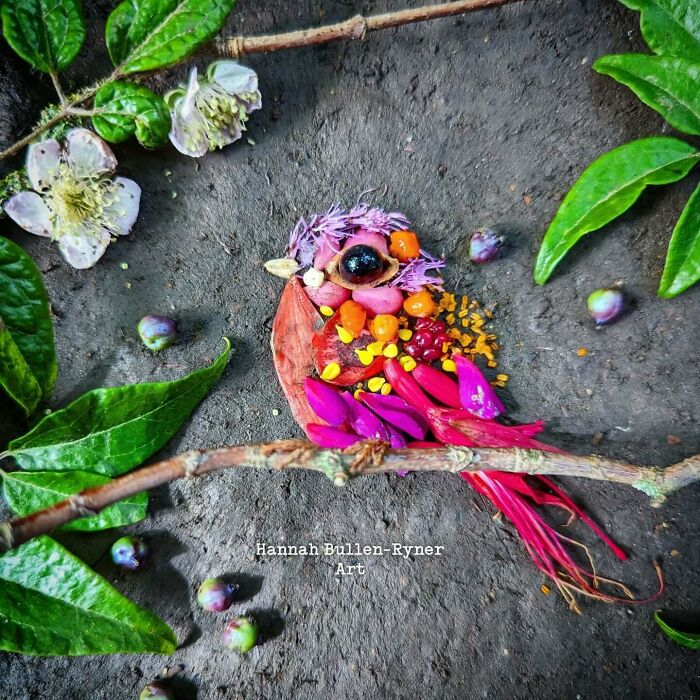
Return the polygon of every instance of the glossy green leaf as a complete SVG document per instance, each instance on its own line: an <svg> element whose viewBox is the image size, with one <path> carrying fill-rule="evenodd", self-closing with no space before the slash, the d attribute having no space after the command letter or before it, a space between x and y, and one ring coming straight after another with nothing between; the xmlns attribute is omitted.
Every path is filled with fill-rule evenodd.
<svg viewBox="0 0 700 700"><path fill-rule="evenodd" d="M0 650L43 656L66 655L70 656L115 653L148 653L171 654L178 645L174 633L161 619L127 599L105 580L58 543L47 537L40 537L0 556Z"/></svg>
<svg viewBox="0 0 700 700"><path fill-rule="evenodd" d="M686 175L698 161L700 154L691 146L681 141L668 137L654 137L635 141L615 149L596 160L584 171L567 195L545 234L535 265L534 277L537 284L544 284L551 275L556 266L576 242L584 235L600 228L620 215L632 206L646 186L665 184L677 181Z"/></svg>
<svg viewBox="0 0 700 700"><path fill-rule="evenodd" d="M218 380L227 365L230 353L230 342L225 338L226 348L214 363L175 381L138 384L93 390L80 397L68 406L45 417L27 434L12 441L9 445L9 452L23 469L33 471L87 471L112 476L124 473L137 466L167 443Z"/></svg>
<svg viewBox="0 0 700 700"><path fill-rule="evenodd" d="M236 0L124 0L109 16L106 28L106 39L110 57L123 74L147 71L172 65L191 55L200 47L215 36L222 27L234 5Z"/></svg>
<svg viewBox="0 0 700 700"><path fill-rule="evenodd" d="M12 48L25 60L39 70L48 73L61 71L68 67L79 51L85 38L85 27L80 0L3 0L1 12L4 36Z"/></svg>
<svg viewBox="0 0 700 700"><path fill-rule="evenodd" d="M688 201L674 229L668 249L665 265L658 293L660 297L673 298L700 280L700 185Z"/></svg>
<svg viewBox="0 0 700 700"><path fill-rule="evenodd" d="M48 507L86 489L105 485L112 481L107 477L87 472L74 471L70 472L24 472L6 472L3 476L4 495L9 506L18 516L24 516ZM107 507L95 516L77 519L61 527L61 530L94 531L118 527L138 522L146 517L148 494L143 492Z"/></svg>
<svg viewBox="0 0 700 700"><path fill-rule="evenodd" d="M6 238L0 237L0 312L17 345L41 387L44 398L49 398L55 382L57 372L53 330L49 301L38 269L30 257L18 246Z"/></svg>
<svg viewBox="0 0 700 700"><path fill-rule="evenodd" d="M134 135L143 146L150 147L161 146L167 139L171 124L170 112L162 97L143 86L126 82L116 81L104 85L96 94L94 104L96 115L92 119L93 125L98 134L111 143L119 143Z"/></svg>
<svg viewBox="0 0 700 700"><path fill-rule="evenodd" d="M700 650L700 633L681 632L668 625L660 616L659 612L655 612L654 618L661 630L671 639L678 644L694 650Z"/></svg>
<svg viewBox="0 0 700 700"><path fill-rule="evenodd" d="M41 399L41 389L36 379L14 341L2 318L0 316L0 388L24 410L27 415L31 415Z"/></svg>
<svg viewBox="0 0 700 700"><path fill-rule="evenodd" d="M665 56L653 56L641 54L607 55L598 59L592 66L597 72L608 75L627 86L635 93L640 100L663 116L670 125L682 132L694 135L700 135L700 63L694 63L685 59Z"/></svg>
<svg viewBox="0 0 700 700"><path fill-rule="evenodd" d="M647 45L657 54L677 56L700 63L700 0L619 0L628 8L641 11L640 28Z"/></svg>

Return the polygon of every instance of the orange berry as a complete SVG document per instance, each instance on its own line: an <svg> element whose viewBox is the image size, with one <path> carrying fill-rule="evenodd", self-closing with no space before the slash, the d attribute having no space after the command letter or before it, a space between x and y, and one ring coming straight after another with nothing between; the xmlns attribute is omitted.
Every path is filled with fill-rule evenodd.
<svg viewBox="0 0 700 700"><path fill-rule="evenodd" d="M410 231L396 231L391 233L389 251L391 255L403 263L418 257L420 253L420 248L418 239L415 233Z"/></svg>
<svg viewBox="0 0 700 700"><path fill-rule="evenodd" d="M378 314L370 324L370 330L373 336L377 341L388 342L396 338L399 328L399 322L396 316L389 314Z"/></svg>
<svg viewBox="0 0 700 700"><path fill-rule="evenodd" d="M432 316L436 310L436 305L430 292L425 290L409 295L405 300L403 306L406 313L411 316L421 318Z"/></svg>
<svg viewBox="0 0 700 700"><path fill-rule="evenodd" d="M367 314L365 309L358 303L351 300L347 300L339 307L340 317L340 325L351 334L355 338L359 337L365 326Z"/></svg>

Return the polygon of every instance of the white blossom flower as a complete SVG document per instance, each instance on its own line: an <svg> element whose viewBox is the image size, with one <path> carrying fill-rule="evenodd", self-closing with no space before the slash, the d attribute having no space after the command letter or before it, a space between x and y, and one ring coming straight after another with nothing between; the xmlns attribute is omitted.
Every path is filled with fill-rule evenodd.
<svg viewBox="0 0 700 700"><path fill-rule="evenodd" d="M241 137L250 113L262 107L257 75L253 70L234 61L216 61L210 65L204 77L199 77L196 67L191 70L188 84L168 93L165 98L171 110L172 124L170 140L181 153L193 157L200 157L208 152L229 145Z"/></svg>
<svg viewBox="0 0 700 700"><path fill-rule="evenodd" d="M13 196L4 205L5 213L28 232L56 240L64 257L69 264L78 269L90 268L100 259L114 236L129 234L136 220L139 209L141 189L134 181L121 177L110 178L117 165L116 158L107 144L95 134L87 129L78 128L68 131L63 148L54 138L30 145L27 152L26 171L34 191L24 191Z"/></svg>

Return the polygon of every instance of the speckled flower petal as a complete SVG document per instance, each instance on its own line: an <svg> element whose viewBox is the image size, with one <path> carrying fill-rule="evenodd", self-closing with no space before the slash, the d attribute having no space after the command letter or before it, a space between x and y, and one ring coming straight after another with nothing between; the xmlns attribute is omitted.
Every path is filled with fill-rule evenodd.
<svg viewBox="0 0 700 700"><path fill-rule="evenodd" d="M4 209L8 216L26 231L41 236L52 236L52 225L50 219L50 211L40 195L34 192L26 191L13 196L4 204Z"/></svg>
<svg viewBox="0 0 700 700"><path fill-rule="evenodd" d="M76 269L87 269L94 266L104 253L111 239L110 233L103 229L92 231L86 230L82 235L67 235L60 238L59 247L66 261Z"/></svg>
<svg viewBox="0 0 700 700"><path fill-rule="evenodd" d="M27 150L26 168L28 177L33 189L37 191L45 191L50 185L58 171L62 155L62 150L60 145L55 139L48 139L44 141L30 145Z"/></svg>
<svg viewBox="0 0 700 700"><path fill-rule="evenodd" d="M193 68L189 75L187 89L184 95L175 101L171 112L172 124L171 131L169 135L170 141L177 150L185 155L192 157L200 157L206 154L209 149L204 120L197 110L195 104L195 98L200 88L197 69Z"/></svg>
<svg viewBox="0 0 700 700"><path fill-rule="evenodd" d="M234 61L219 61L211 65L209 72L209 77L227 92L232 95L239 95L243 93L250 93L258 90L258 79L257 74L253 70Z"/></svg>
<svg viewBox="0 0 700 700"><path fill-rule="evenodd" d="M463 408L480 418L490 420L505 412L504 406L489 383L475 364L467 358L461 355L454 355L458 379L460 400Z"/></svg>
<svg viewBox="0 0 700 700"><path fill-rule="evenodd" d="M65 147L66 151L66 160L79 176L91 176L112 173L117 168L117 161L110 147L98 136L87 129L77 128L69 131L66 137Z"/></svg>
<svg viewBox="0 0 700 700"><path fill-rule="evenodd" d="M141 193L141 189L137 183L130 179L119 176L114 178L118 199L106 209L106 213L115 217L116 224L118 227L117 233L124 235L129 234L137 218L139 211Z"/></svg>

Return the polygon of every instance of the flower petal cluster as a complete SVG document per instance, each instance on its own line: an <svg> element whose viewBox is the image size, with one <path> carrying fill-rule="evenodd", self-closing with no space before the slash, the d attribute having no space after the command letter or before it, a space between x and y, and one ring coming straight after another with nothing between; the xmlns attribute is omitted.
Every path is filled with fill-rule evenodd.
<svg viewBox="0 0 700 700"><path fill-rule="evenodd" d="M258 78L255 71L234 61L225 60L212 63L203 77L199 75L196 67L190 71L188 83L168 93L164 98L171 111L172 125L170 140L181 153L193 157L200 157L213 150L222 148L241 138L250 114L262 106L261 94L258 88Z"/></svg>
<svg viewBox="0 0 700 700"><path fill-rule="evenodd" d="M30 145L27 151L26 171L33 190L21 192L10 198L3 207L7 215L28 232L55 240L66 261L75 268L84 269L94 266L115 236L129 234L139 213L141 189L132 179L111 176L118 164L111 149L99 136L84 128L69 130L63 145L52 139Z"/></svg>

